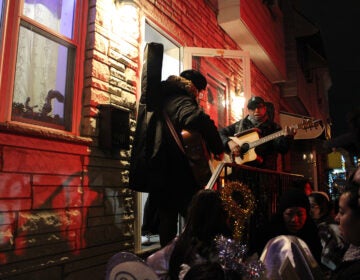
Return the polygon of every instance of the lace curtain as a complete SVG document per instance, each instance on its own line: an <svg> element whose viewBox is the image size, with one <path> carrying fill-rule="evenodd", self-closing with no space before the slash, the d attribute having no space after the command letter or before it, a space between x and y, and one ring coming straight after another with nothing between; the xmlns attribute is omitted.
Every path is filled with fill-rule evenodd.
<svg viewBox="0 0 360 280"><path fill-rule="evenodd" d="M49 90L56 88L57 76L57 69L59 50L59 44L52 41L22 26L19 33L18 49L16 67L16 71L13 102L25 104L28 99L28 106L33 108L34 112L40 111L43 107ZM25 1L23 14L39 22L56 31L60 30L61 1L51 0L44 1L38 0Z"/></svg>

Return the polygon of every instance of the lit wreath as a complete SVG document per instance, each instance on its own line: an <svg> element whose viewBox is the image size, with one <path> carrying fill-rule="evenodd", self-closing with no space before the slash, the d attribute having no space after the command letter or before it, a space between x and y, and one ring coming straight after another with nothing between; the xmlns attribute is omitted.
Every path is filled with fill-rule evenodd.
<svg viewBox="0 0 360 280"><path fill-rule="evenodd" d="M250 189L244 184L240 182L236 181L232 181L225 185L221 190L221 198L224 203L225 210L227 211L230 217L234 219L234 239L240 240L245 222L250 216L253 212L255 208L255 198ZM234 199L238 193L240 196L240 202L234 200Z"/></svg>

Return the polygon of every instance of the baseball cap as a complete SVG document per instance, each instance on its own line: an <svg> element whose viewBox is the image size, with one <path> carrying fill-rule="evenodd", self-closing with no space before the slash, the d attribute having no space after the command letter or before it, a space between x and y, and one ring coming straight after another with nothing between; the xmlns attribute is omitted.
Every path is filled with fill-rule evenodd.
<svg viewBox="0 0 360 280"><path fill-rule="evenodd" d="M265 102L261 97L257 96L253 96L248 102L247 108L253 110L258 107L260 106L258 105L265 105Z"/></svg>

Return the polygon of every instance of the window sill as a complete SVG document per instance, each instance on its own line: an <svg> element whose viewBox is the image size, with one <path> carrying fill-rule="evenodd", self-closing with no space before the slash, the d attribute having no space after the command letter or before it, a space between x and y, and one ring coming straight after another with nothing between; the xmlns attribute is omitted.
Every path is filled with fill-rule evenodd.
<svg viewBox="0 0 360 280"><path fill-rule="evenodd" d="M12 122L5 122L0 124L0 132L10 133L47 139L58 140L74 143L87 145L92 143L92 138L77 136L65 131L61 131L49 128L40 127L24 123Z"/></svg>

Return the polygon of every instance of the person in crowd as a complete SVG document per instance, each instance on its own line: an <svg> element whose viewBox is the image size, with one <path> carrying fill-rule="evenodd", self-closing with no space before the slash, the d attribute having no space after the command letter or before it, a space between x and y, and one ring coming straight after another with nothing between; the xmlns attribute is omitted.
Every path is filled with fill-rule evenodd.
<svg viewBox="0 0 360 280"><path fill-rule="evenodd" d="M182 269L185 267L191 267L195 264L207 262L214 262L218 260L218 254L214 240L217 235L222 235L229 238L232 238L232 229L228 222L228 215L223 205L219 191L205 189L199 191L193 198L189 210L186 224L182 233L166 246L160 250L151 255L147 259L147 264L152 267L161 279L178 279Z"/></svg>
<svg viewBox="0 0 360 280"><path fill-rule="evenodd" d="M315 222L318 227L318 229L322 247L321 262L326 268L331 270L335 270L338 265L341 261L347 247L342 238L339 231L339 226L331 215L331 210L332 206L328 195L324 192L313 192L308 196L310 204L310 214L312 218Z"/></svg>
<svg viewBox="0 0 360 280"><path fill-rule="evenodd" d="M292 235L298 237L306 243L315 259L320 263L322 249L317 227L310 215L310 204L308 198L304 193L304 192L296 188L290 188L281 195L277 211L270 220L269 223L265 224L262 229L253 234L257 234L256 243L251 245L252 251L256 252L260 255L268 241L273 238L280 235Z"/></svg>
<svg viewBox="0 0 360 280"><path fill-rule="evenodd" d="M197 97L200 92L206 89L207 85L207 80L201 73L195 70L185 70L178 76L173 75L161 83L161 94L162 102L161 107L167 115L180 139L182 130L196 131L203 138L210 153L212 153L217 160L222 160L224 149L217 128L214 122L199 106L197 102ZM202 187L198 184L190 167L188 159L178 146L169 130L168 133L164 133L162 140L166 145L167 163L164 167L163 181L168 182L169 188L159 191L150 192L148 198L151 205L156 205L159 225L158 230L160 239L160 243L162 247L166 246L177 234L178 228L178 218L179 214L185 218L188 206L194 194Z"/></svg>
<svg viewBox="0 0 360 280"><path fill-rule="evenodd" d="M351 279L353 280L360 279L360 182L353 178L356 176L352 176L349 180L348 184L345 190L341 195L339 201L339 211L335 219L339 224L340 232L346 242L350 244L344 255L343 260L333 274L332 279L335 280ZM353 175L360 170L358 166Z"/></svg>
<svg viewBox="0 0 360 280"><path fill-rule="evenodd" d="M331 203L329 197L325 192L317 191L312 191L308 196L310 204L310 214L313 219L317 225L318 225L324 222L332 223L334 221L330 214L331 210Z"/></svg>
<svg viewBox="0 0 360 280"><path fill-rule="evenodd" d="M251 132L251 129L257 129L259 138L263 137L281 130L281 126L273 121L273 112L267 113L269 106L260 96L253 96L248 102L247 106L249 114L244 118L224 128L219 131L225 150L232 158L241 157L248 151L248 148L244 145L239 146L235 141L229 138L240 134L239 138L243 142L249 142L247 131ZM278 153L285 154L289 148L289 140L292 139L296 132L297 131L293 128L287 126L284 128L285 136L281 136L263 144L261 144L254 148L256 155L256 160L244 162L246 165L275 170L277 169L277 159Z"/></svg>

